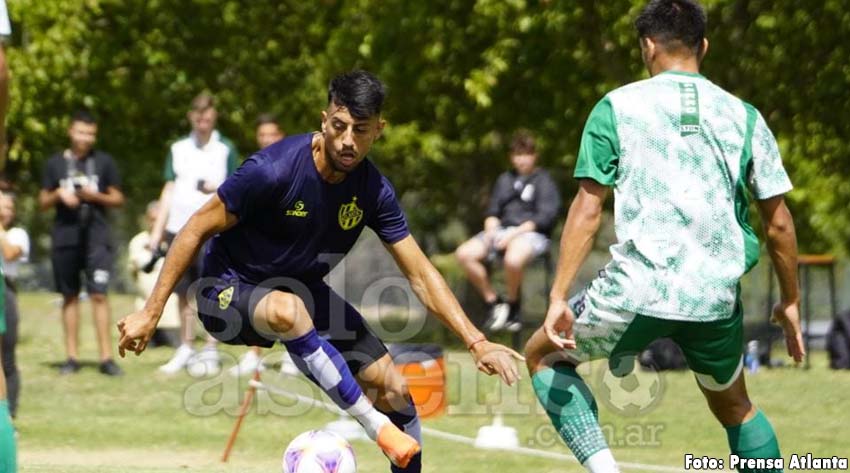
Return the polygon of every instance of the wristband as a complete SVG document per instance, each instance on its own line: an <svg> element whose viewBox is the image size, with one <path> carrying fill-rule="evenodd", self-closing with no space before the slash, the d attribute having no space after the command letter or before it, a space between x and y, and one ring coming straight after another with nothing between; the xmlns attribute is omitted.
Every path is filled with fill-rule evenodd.
<svg viewBox="0 0 850 473"><path fill-rule="evenodd" d="M467 347L469 351L472 351L476 344L480 343L488 340L484 337L483 334L480 338L474 341L470 344Z"/></svg>

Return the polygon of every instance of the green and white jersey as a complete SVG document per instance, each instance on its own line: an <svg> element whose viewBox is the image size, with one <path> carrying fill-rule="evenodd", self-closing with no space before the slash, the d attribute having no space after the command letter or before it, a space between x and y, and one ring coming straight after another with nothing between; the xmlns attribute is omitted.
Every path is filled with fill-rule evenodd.
<svg viewBox="0 0 850 473"><path fill-rule="evenodd" d="M787 193L792 187L781 160L775 139L758 110L697 74L667 72L646 80L636 82L610 92L595 106L585 126L574 175L614 187L616 243L609 248L613 258L588 289L590 297L599 297L614 307L644 315L675 320L708 321L732 317L738 297L740 278L756 264L760 245L748 222L747 189L759 200Z"/></svg>
<svg viewBox="0 0 850 473"><path fill-rule="evenodd" d="M164 169L164 179L174 183L165 230L174 234L178 233L192 215L206 203L212 195L199 190L199 180L216 187L235 171L238 166L238 156L235 146L230 140L214 129L208 142L204 146L199 146L193 134L180 139L170 146Z"/></svg>

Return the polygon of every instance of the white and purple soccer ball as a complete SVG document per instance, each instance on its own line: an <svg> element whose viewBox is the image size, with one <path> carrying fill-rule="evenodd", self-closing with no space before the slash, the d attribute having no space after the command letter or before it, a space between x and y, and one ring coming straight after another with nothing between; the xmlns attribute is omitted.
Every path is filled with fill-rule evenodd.
<svg viewBox="0 0 850 473"><path fill-rule="evenodd" d="M318 430L311 430L298 435L287 447L284 453L282 461L282 473L356 473L356 461L353 449L345 439L334 433Z"/></svg>

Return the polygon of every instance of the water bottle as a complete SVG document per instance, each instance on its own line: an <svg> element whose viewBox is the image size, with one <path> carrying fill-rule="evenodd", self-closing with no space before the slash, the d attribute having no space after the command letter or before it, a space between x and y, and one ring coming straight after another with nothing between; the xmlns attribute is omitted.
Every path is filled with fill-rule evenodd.
<svg viewBox="0 0 850 473"><path fill-rule="evenodd" d="M744 359L744 363L747 368L749 372L753 374L758 372L760 366L759 357L759 344L758 340L752 340L747 343Z"/></svg>

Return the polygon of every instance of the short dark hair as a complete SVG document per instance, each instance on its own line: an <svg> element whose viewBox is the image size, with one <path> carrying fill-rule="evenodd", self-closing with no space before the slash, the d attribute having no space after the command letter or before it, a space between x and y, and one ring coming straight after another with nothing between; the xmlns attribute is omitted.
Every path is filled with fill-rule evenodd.
<svg viewBox="0 0 850 473"><path fill-rule="evenodd" d="M71 123L80 122L92 125L97 125L97 120L93 114L89 110L83 109L79 109L74 112L71 116Z"/></svg>
<svg viewBox="0 0 850 473"><path fill-rule="evenodd" d="M701 5L694 0L651 0L641 12L634 24L640 38L650 38L669 50L673 50L684 47L695 53L699 52L705 35L707 20L705 12Z"/></svg>
<svg viewBox="0 0 850 473"><path fill-rule="evenodd" d="M262 113L258 115L255 121L255 128L263 125L270 124L274 124L280 128L280 124L277 118L274 114L268 113Z"/></svg>
<svg viewBox="0 0 850 473"><path fill-rule="evenodd" d="M203 112L209 109L214 109L216 104L214 96L207 92L202 92L195 97L192 101L190 105L190 112Z"/></svg>
<svg viewBox="0 0 850 473"><path fill-rule="evenodd" d="M532 133L529 130L521 129L514 132L510 148L510 156L526 154L536 154L536 141Z"/></svg>
<svg viewBox="0 0 850 473"><path fill-rule="evenodd" d="M330 82L328 92L328 103L346 107L352 116L359 119L369 118L380 114L386 94L386 86L375 76L367 71L356 70L335 76Z"/></svg>

